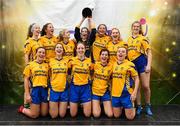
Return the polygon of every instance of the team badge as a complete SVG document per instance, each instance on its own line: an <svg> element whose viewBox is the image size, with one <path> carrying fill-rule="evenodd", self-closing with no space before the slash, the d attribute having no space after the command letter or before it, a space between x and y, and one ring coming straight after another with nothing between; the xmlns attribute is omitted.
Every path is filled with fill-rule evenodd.
<svg viewBox="0 0 180 126"><path fill-rule="evenodd" d="M51 43L51 41L47 41L49 42L50 45Z"/></svg>
<svg viewBox="0 0 180 126"><path fill-rule="evenodd" d="M115 69L116 72L118 69L118 65Z"/></svg>
<svg viewBox="0 0 180 126"><path fill-rule="evenodd" d="M123 67L119 68L122 70L125 68Z"/></svg>
<svg viewBox="0 0 180 126"><path fill-rule="evenodd" d="M102 68L102 73L104 73L104 68Z"/></svg>

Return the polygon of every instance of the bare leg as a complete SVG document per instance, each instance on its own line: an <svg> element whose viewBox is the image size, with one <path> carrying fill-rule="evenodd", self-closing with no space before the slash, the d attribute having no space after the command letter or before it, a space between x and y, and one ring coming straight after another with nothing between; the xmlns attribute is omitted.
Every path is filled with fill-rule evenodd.
<svg viewBox="0 0 180 126"><path fill-rule="evenodd" d="M22 113L31 118L37 118L39 116L40 112L40 105L38 104L30 104L30 109L28 109L24 108L22 112Z"/></svg>
<svg viewBox="0 0 180 126"><path fill-rule="evenodd" d="M105 114L109 117L113 117L113 112L112 108L111 101L105 101L103 102Z"/></svg>
<svg viewBox="0 0 180 126"><path fill-rule="evenodd" d="M150 73L141 73L140 76L142 87L143 91L144 89L144 94L146 103L150 104L148 103L150 103L150 99L151 93L149 80L150 78Z"/></svg>
<svg viewBox="0 0 180 126"><path fill-rule="evenodd" d="M83 110L84 114L86 117L90 117L91 115L91 101L83 103Z"/></svg>
<svg viewBox="0 0 180 126"><path fill-rule="evenodd" d="M93 116L97 118L100 117L101 112L100 101L98 100L92 100L93 114Z"/></svg>
<svg viewBox="0 0 180 126"><path fill-rule="evenodd" d="M135 116L135 109L133 108L129 108L131 109L125 109L125 114L127 119L129 120L133 120Z"/></svg>
<svg viewBox="0 0 180 126"><path fill-rule="evenodd" d="M77 115L78 109L78 103L76 103L70 102L70 111L71 117L75 117Z"/></svg>
<svg viewBox="0 0 180 126"><path fill-rule="evenodd" d="M52 118L56 118L58 115L58 102L55 102L49 101L49 113L51 117Z"/></svg>
<svg viewBox="0 0 180 126"><path fill-rule="evenodd" d="M47 116L48 114L48 103L46 103L42 102L41 105L41 116Z"/></svg>
<svg viewBox="0 0 180 126"><path fill-rule="evenodd" d="M60 102L59 105L59 114L61 118L65 117L67 109L67 104L68 106L67 102Z"/></svg>
<svg viewBox="0 0 180 126"><path fill-rule="evenodd" d="M122 107L113 107L113 113L115 118L119 118L121 116L122 112Z"/></svg>

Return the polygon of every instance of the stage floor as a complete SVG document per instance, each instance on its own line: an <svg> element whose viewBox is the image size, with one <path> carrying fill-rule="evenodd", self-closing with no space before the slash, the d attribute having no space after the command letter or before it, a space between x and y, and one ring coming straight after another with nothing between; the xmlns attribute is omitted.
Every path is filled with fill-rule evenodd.
<svg viewBox="0 0 180 126"><path fill-rule="evenodd" d="M17 113L18 106L16 105L0 105L0 125L180 125L180 105L165 105L153 106L153 111L154 115L152 117L148 116L144 113L139 117L136 117L133 121L129 121L125 119L124 114L121 118L117 119L113 118L107 118L103 113L101 117L96 119L96 118L91 117L89 118L85 118L82 113L82 111L81 110L76 118L71 118L69 114L69 109L66 117L62 119L60 118L55 119L51 119L50 116L44 117L40 117L37 119L31 119L19 113Z"/></svg>

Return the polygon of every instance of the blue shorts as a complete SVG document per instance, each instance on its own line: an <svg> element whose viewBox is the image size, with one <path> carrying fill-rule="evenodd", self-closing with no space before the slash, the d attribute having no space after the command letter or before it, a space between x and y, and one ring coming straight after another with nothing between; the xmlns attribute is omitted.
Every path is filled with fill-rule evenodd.
<svg viewBox="0 0 180 126"><path fill-rule="evenodd" d="M48 88L44 88L44 87L39 86L37 87L33 87L31 93L32 103L35 104L41 104L43 101L45 103L49 101L47 101L48 93Z"/></svg>
<svg viewBox="0 0 180 126"><path fill-rule="evenodd" d="M104 101L110 101L111 99L110 92L108 91L106 91L103 96L94 95L93 93L92 98L92 100L98 100L103 102Z"/></svg>
<svg viewBox="0 0 180 126"><path fill-rule="evenodd" d="M57 92L52 90L54 89L50 89L50 99L49 100L53 102L68 102L68 88L67 88L62 92Z"/></svg>
<svg viewBox="0 0 180 126"><path fill-rule="evenodd" d="M112 96L112 106L115 107L122 107L126 109L133 108L133 105L130 98L131 95L123 95L125 96L115 97Z"/></svg>
<svg viewBox="0 0 180 126"><path fill-rule="evenodd" d="M79 85L81 86L77 85L74 85L73 81L72 83L71 81L70 90L70 102L77 103L83 103L91 101L91 87L89 83L85 85Z"/></svg>
<svg viewBox="0 0 180 126"><path fill-rule="evenodd" d="M139 57L132 61L135 65L135 67L137 71L139 74L145 72L145 68L147 65L147 60L146 56L142 54L142 55L139 56Z"/></svg>

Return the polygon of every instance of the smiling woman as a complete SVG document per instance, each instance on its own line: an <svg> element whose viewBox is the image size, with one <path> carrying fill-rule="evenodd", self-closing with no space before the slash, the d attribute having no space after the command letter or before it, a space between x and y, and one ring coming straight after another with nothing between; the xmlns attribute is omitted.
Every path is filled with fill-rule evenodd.
<svg viewBox="0 0 180 126"><path fill-rule="evenodd" d="M55 0L53 2L50 0L27 0L23 1L19 0L13 1L5 0L1 0L1 5L0 9L1 13L0 36L0 78L1 86L4 91L0 92L3 99L2 104L11 103L22 103L19 99L12 97L23 96L21 91L23 78L22 72L25 65L24 61L23 46L25 43L28 26L34 22L38 23L41 27L48 22L52 22L54 29L54 34L58 36L59 29L65 28L69 30L74 29L75 25L81 19L82 13L82 9L86 7L93 8L92 14L94 22L97 24L106 24L110 28L115 27L121 30L121 36L125 42L130 34L130 26L133 20L138 20L143 16L146 20L146 24L148 24L149 28L147 35L151 40L152 51L153 55L151 84L152 90L152 104L164 104L179 91L179 67L180 62L179 53L179 21L179 6L180 2L176 0L157 1L153 0L108 0L104 1L86 0L61 0L63 1ZM171 101L172 103L176 103L179 101L174 98L175 101ZM86 26L86 22L84 22L81 27ZM100 46L102 45L96 42L96 46ZM111 17L107 19L107 15L111 15ZM17 83L17 90L15 90L16 85ZM159 79L162 81L158 83ZM165 85L161 82L167 83ZM101 33L103 30L99 30ZM169 92L169 95L165 94ZM157 101L157 95L159 96Z"/></svg>

